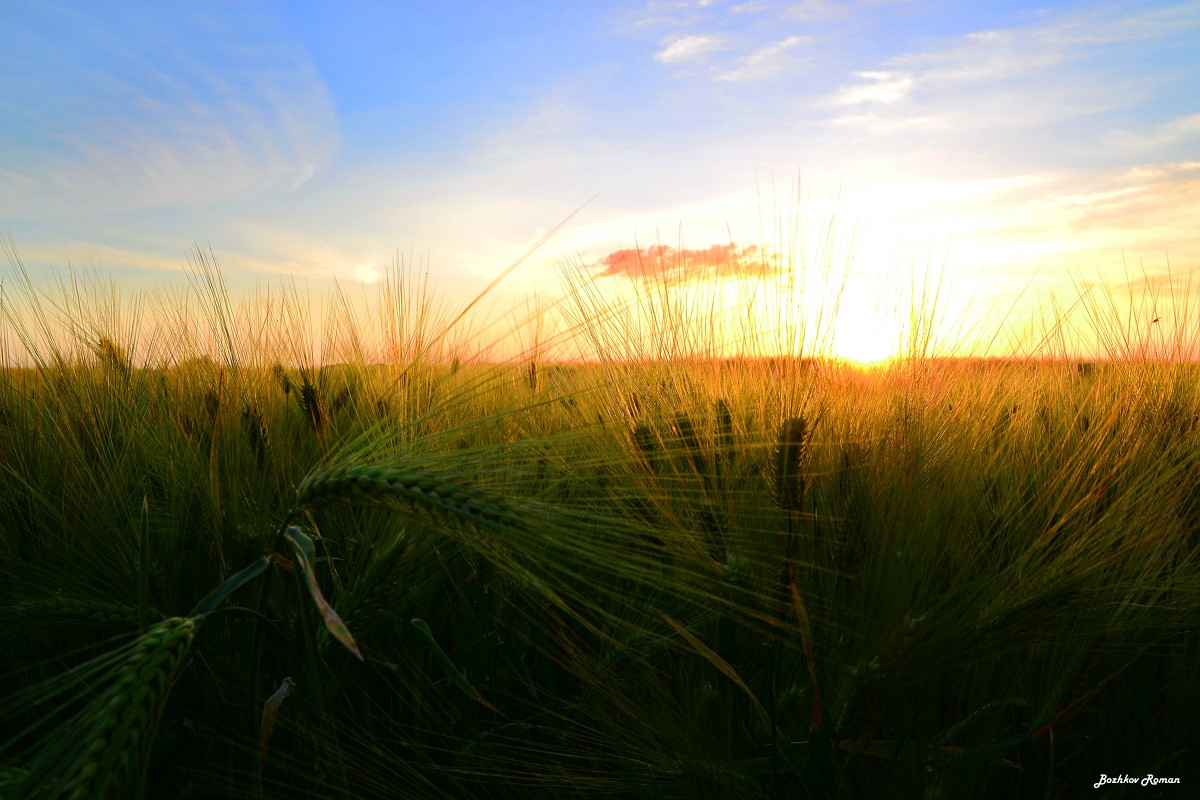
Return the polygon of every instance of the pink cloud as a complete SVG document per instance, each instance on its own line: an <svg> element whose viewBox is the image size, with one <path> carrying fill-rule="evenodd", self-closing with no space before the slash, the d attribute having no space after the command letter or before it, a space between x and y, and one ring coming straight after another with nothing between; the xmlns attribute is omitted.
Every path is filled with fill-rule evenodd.
<svg viewBox="0 0 1200 800"><path fill-rule="evenodd" d="M732 244L716 244L704 249L678 249L664 245L654 245L644 248L629 248L613 251L596 262L595 266L604 268L596 277L624 277L631 280L654 280L674 284L716 279L773 274L782 270L778 260L754 245L742 248Z"/></svg>

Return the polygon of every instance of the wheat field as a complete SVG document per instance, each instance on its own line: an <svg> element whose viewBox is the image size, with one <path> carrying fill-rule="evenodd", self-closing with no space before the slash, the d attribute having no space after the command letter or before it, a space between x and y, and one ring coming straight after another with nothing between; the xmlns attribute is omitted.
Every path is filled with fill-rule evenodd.
<svg viewBox="0 0 1200 800"><path fill-rule="evenodd" d="M229 304L214 271L200 274L211 350L184 339L138 337L101 291L22 317L6 306L0 426L0 798L68 797L959 798L1118 796L1092 787L1104 775L1199 777L1200 630L1200 369L1184 359L940 359L915 355L872 370L810 357L718 358L679 334L655 354L617 356L621 342L581 321L567 336L599 340L603 356L584 362L556 361L539 348L499 361L441 337L446 319L414 305L371 356L351 318L327 329L323 363L295 344L284 312L259 329ZM77 320L66 339L48 334L54 307Z"/></svg>

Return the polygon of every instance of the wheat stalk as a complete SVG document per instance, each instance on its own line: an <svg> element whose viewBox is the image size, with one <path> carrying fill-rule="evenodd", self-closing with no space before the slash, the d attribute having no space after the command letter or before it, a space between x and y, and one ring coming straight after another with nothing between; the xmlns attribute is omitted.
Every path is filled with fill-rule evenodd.
<svg viewBox="0 0 1200 800"><path fill-rule="evenodd" d="M503 498L448 473L405 470L399 468L369 465L342 465L311 474L298 486L296 505L312 507L338 502L389 507L399 504L421 504L443 510L481 526L494 529L511 529L520 526L520 521Z"/></svg>
<svg viewBox="0 0 1200 800"><path fill-rule="evenodd" d="M737 443L734 432L734 423L731 408L725 399L721 398L717 402L715 410L717 414L717 440L718 444L717 457L717 464L723 470L728 469L733 463L736 456Z"/></svg>
<svg viewBox="0 0 1200 800"><path fill-rule="evenodd" d="M96 344L91 346L105 370L117 374L127 380L132 372L132 366L126 351L107 336L101 335Z"/></svg>

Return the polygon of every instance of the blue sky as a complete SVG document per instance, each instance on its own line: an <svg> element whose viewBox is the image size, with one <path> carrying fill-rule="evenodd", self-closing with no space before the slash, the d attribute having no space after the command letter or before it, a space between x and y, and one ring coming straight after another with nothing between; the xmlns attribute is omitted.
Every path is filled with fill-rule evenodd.
<svg viewBox="0 0 1200 800"><path fill-rule="evenodd" d="M815 227L833 215L857 254L844 300L848 306L879 306L870 293L915 263L935 263L974 298L1003 305L1017 288L1036 303L1090 280L1120 293L1128 282L1122 264L1160 286L1169 260L1177 278L1200 264L1200 2L970 3L912 0L559 3L257 3L21 2L8 2L0 42L0 225L36 278L70 265L101 268L129 289L181 281L193 243L209 244L236 289L290 275L313 280L374 281L399 253L424 265L448 297L463 301L583 202L598 196L502 285L501 298L558 288L555 266L568 257L612 281L641 279L643 271L614 269L612 254L657 243L709 253L715 245L796 247L803 262L823 257L780 222L794 198Z"/></svg>

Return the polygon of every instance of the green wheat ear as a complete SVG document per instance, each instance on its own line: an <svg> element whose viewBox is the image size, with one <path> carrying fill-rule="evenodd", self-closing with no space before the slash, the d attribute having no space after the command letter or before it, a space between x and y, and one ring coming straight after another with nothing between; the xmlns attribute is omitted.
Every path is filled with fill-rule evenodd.
<svg viewBox="0 0 1200 800"><path fill-rule="evenodd" d="M317 387L305 378L300 386L297 398L298 404L305 419L314 431L321 431L323 424L323 402Z"/></svg>
<svg viewBox="0 0 1200 800"><path fill-rule="evenodd" d="M452 474L404 470L399 468L368 464L335 467L311 474L303 480L297 490L297 506L315 507L331 503L346 503L393 508L399 505L427 507L446 512L485 528L508 530L520 527L520 520L502 497L458 478Z"/></svg>
<svg viewBox="0 0 1200 800"><path fill-rule="evenodd" d="M11 608L19 613L28 615L32 617L71 620L83 620L109 624L137 626L139 619L137 607L92 600L76 599L55 595L44 599L27 601Z"/></svg>
<svg viewBox="0 0 1200 800"><path fill-rule="evenodd" d="M196 624L193 619L177 617L164 620L138 637L127 656L112 674L114 680L81 714L77 724L30 765L30 770L10 773L4 796L14 798L49 797L85 800L105 797L115 790L122 796L131 788L124 783L133 772L131 760L146 750L145 744L153 734L158 714L169 692L172 681L192 641Z"/></svg>
<svg viewBox="0 0 1200 800"><path fill-rule="evenodd" d="M537 393L539 386L539 372L537 360L531 360L528 365L527 370L527 382L532 393Z"/></svg>
<svg viewBox="0 0 1200 800"><path fill-rule="evenodd" d="M781 509L793 513L799 513L803 510L806 487L801 468L808 438L808 426L803 416L787 419L782 427L777 452L777 500Z"/></svg>
<svg viewBox="0 0 1200 800"><path fill-rule="evenodd" d="M630 438L640 454L643 467L651 474L657 474L660 470L660 461L662 457L662 447L652 427L644 423L640 423L631 431Z"/></svg>

